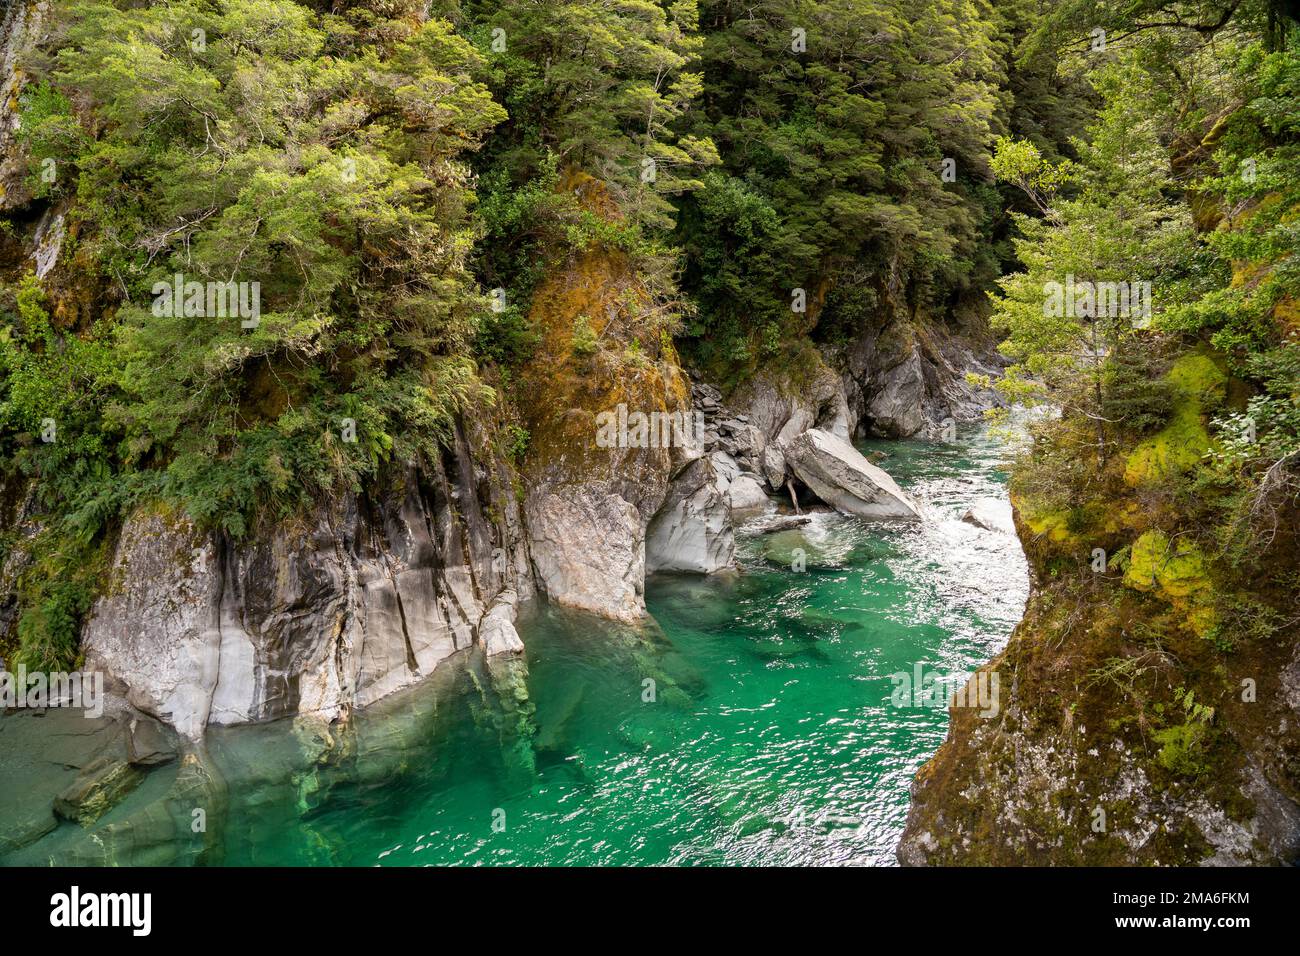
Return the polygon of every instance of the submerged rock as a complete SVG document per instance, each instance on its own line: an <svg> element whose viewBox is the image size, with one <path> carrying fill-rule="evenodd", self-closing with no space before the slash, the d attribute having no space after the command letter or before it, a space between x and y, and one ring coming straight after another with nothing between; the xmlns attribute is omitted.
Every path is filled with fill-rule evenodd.
<svg viewBox="0 0 1300 956"><path fill-rule="evenodd" d="M804 531L797 529L776 531L764 538L762 546L762 555L765 560L778 567L788 570L805 570L810 567L826 567L839 563L818 544L813 541Z"/></svg>
<svg viewBox="0 0 1300 956"><path fill-rule="evenodd" d="M47 806L37 808L25 807L21 813L6 816L0 820L0 858L14 851L30 845L57 828L59 822Z"/></svg>
<svg viewBox="0 0 1300 956"><path fill-rule="evenodd" d="M125 761L108 755L96 760L85 768L73 784L54 800L54 810L61 817L87 828L111 809L140 784L144 777L142 772Z"/></svg>
<svg viewBox="0 0 1300 956"><path fill-rule="evenodd" d="M744 530L756 534L765 534L783 531L801 527L810 523L813 518L809 515L772 515L749 522L745 525Z"/></svg>
<svg viewBox="0 0 1300 956"><path fill-rule="evenodd" d="M895 518L909 520L920 520L920 512L915 502L903 492L886 472L872 464L846 440L819 429L809 429L788 443L785 452L788 464L798 478L824 501L843 512L869 518Z"/></svg>

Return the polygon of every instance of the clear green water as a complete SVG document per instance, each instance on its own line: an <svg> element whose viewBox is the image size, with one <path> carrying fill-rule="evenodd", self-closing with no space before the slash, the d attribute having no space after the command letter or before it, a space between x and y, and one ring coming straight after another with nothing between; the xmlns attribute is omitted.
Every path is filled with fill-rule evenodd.
<svg viewBox="0 0 1300 956"><path fill-rule="evenodd" d="M211 861L237 865L622 864L889 864L906 815L909 782L946 734L946 710L892 706L890 676L922 662L944 673L967 673L1002 647L1019 618L1028 588L1024 561L1014 536L980 530L957 519L975 500L1005 497L997 445L978 432L955 444L871 442L865 447L889 452L884 466L925 505L926 521L917 528L820 514L797 541L788 534L741 539L741 575L652 578L646 598L659 628L642 633L551 608L536 609L521 622L528 667L493 671L474 658L440 671L433 681L363 714L346 733L327 740L289 722L216 731L207 746L228 791L228 804L210 818ZM64 858L86 834L67 823L22 853L29 862ZM800 573L777 561L794 545L804 548L808 568ZM100 822L107 824L137 811L135 795ZM119 862L148 862L156 849Z"/></svg>

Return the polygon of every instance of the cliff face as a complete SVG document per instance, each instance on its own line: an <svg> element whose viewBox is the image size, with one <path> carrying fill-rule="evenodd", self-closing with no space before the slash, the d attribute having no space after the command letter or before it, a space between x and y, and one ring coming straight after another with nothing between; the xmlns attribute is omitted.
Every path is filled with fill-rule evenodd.
<svg viewBox="0 0 1300 956"><path fill-rule="evenodd" d="M992 389L971 384L967 379L968 373L996 379L1006 361L997 354L986 316L987 307L978 293L959 299L943 319L903 305L901 291L882 286L877 297L880 303L874 320L847 340L825 348L829 363L840 372L857 435L906 439L920 434L938 438L945 432L945 422L967 422L980 420L983 410L1003 403Z"/></svg>
<svg viewBox="0 0 1300 956"><path fill-rule="evenodd" d="M667 337L654 327L652 318L660 303L627 253L595 242L548 275L533 296L529 322L540 336L539 347L524 372L519 409L529 432L525 505L530 547L540 588L558 603L627 622L645 615L644 593L646 528L666 499L671 478L703 454L702 442L690 427L692 408L688 380ZM583 208L609 222L617 222L620 215L601 183L584 174L571 173L561 187L574 193ZM678 423L678 428L625 429L628 415ZM612 417L614 426L603 437L600 426ZM724 567L731 554L720 555Z"/></svg>
<svg viewBox="0 0 1300 956"><path fill-rule="evenodd" d="M463 430L433 473L412 466L363 496L349 495L240 543L196 529L189 520L154 509L132 513L119 534L105 593L95 604L81 635L88 670L102 670L134 706L171 724L188 737L199 738L208 724L232 724L294 715L332 721L428 676L445 658L476 643L497 654L523 651L511 622L518 599L531 595L531 584L518 507L504 469L492 473L475 459ZM508 613L488 615L502 605Z"/></svg>

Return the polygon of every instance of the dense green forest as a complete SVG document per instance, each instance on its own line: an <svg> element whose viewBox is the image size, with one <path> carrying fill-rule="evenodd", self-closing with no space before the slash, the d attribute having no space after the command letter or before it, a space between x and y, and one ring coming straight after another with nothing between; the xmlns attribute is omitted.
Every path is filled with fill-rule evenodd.
<svg viewBox="0 0 1300 956"><path fill-rule="evenodd" d="M935 316L971 301L987 313L1012 364L999 387L1015 401L1059 407L1018 467L1014 490L1022 518L1063 576L1087 570L1094 547L1138 591L1163 593L1196 634L1223 650L1278 631L1297 585L1293 540L1300 475L1300 266L1295 259L1300 178L1300 34L1285 5L1255 1L927 0L470 0L426 6L406 1L59 0L51 34L24 66L19 135L37 207L65 210L64 266L45 279L11 265L0 293L0 458L9 472L33 479L48 517L21 585L20 654L34 666L72 663L115 525L136 502L161 499L235 538L329 490L364 487L387 462L431 454L455 416L489 406L507 417L538 341L529 303L548 272L594 248L617 250L644 283L635 347L661 349L728 386L805 346L848 339L876 321L885 298ZM155 307L175 275L203 282L260 282L260 313L251 324ZM1069 281L1150 283L1147 310L1046 309L1044 288ZM575 321L574 352L605 347ZM1194 725L1173 743L1195 756L1202 732ZM510 452L528 455L527 430L514 426ZM594 182L605 214L573 187Z"/></svg>

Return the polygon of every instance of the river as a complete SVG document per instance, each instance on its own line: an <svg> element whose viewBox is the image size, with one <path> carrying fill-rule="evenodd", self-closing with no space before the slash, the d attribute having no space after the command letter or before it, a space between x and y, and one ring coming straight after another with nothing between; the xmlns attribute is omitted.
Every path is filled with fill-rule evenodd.
<svg viewBox="0 0 1300 956"><path fill-rule="evenodd" d="M345 733L312 731L288 722L211 730L207 751L227 790L228 804L212 817L207 862L241 865L620 864L890 864L907 813L909 781L946 735L946 709L893 703L897 674L913 675L918 664L941 675L966 674L1001 649L1022 613L1028 588L1025 561L1015 535L978 528L959 519L972 502L994 503L1009 515L999 442L981 429L969 429L954 443L870 441L859 447L888 454L881 464L924 505L920 525L871 522L822 512L801 530L739 537L740 573L710 577L656 576L647 585L647 604L658 626L638 631L550 607L531 608L520 622L528 665L493 669L475 658L444 668L429 682L365 712ZM74 860L92 833L66 823L2 861L10 864ZM96 826L138 814L175 779L175 767L158 770ZM113 857L119 863L166 861L166 847L151 845ZM21 773L41 774L39 748L28 744L31 770L8 766L7 785L22 785Z"/></svg>

